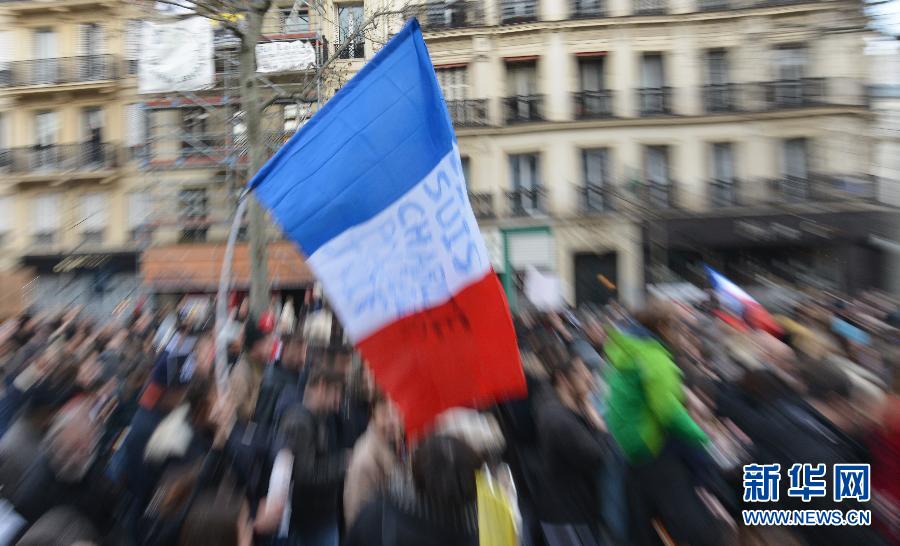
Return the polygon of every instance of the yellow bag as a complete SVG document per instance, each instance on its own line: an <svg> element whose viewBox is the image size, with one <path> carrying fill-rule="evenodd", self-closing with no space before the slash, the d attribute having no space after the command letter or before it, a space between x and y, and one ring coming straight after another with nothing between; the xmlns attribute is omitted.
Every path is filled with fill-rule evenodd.
<svg viewBox="0 0 900 546"><path fill-rule="evenodd" d="M488 470L481 470L476 475L479 535L479 546L516 546L518 543L516 525L516 513L509 495L491 476Z"/></svg>

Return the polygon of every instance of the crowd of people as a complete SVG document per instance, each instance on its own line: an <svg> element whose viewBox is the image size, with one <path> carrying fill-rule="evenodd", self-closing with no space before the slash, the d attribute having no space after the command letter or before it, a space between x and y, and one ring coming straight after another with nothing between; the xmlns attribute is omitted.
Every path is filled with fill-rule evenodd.
<svg viewBox="0 0 900 546"><path fill-rule="evenodd" d="M753 328L718 304L714 296L695 304L655 301L630 312L613 302L601 309L520 313L513 317L529 393L525 399L501 400L489 408L455 408L440 416L425 436L406 438L398 410L336 328L323 334L307 308L253 316L240 306L218 331L210 314L186 306L151 311L144 306L100 320L77 310L26 313L7 322L0 330L0 545L158 545L423 546L568 545L900 544L900 376L897 302L880 293L849 300L816 292L773 311L775 321L770 328ZM875 516L871 527L746 527L741 521L743 464L780 463L782 469L803 462L871 464L871 502L850 504L817 497L804 508L870 508ZM481 492L484 478L502 483L505 512L488 506ZM497 513L513 522L514 538L498 533ZM800 503L786 494L773 507L791 508ZM226 346L225 366L217 365L217 343Z"/></svg>

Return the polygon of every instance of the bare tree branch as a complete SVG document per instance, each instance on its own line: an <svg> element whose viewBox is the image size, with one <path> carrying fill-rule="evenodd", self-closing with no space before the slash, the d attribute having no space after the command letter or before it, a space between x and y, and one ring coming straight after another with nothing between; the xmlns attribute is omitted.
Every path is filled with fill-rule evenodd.
<svg viewBox="0 0 900 546"><path fill-rule="evenodd" d="M164 4L192 10L194 15L200 16L216 22L239 36L244 35L238 26L234 24L234 21L221 15L209 6L202 3L191 0L155 0L158 2Z"/></svg>
<svg viewBox="0 0 900 546"><path fill-rule="evenodd" d="M288 95L277 95L265 103L261 109L265 109L279 101L286 100L295 100L304 96L311 91L314 86L340 57L341 54L349 48L351 44L355 42L359 36L365 33L366 31L377 27L377 20L393 15L405 15L405 10L387 9L374 12L353 32L340 44L336 47L334 53L316 71L311 77L311 81L304 86L299 92L292 93ZM368 39L373 40L369 36ZM383 42L379 42L383 46Z"/></svg>

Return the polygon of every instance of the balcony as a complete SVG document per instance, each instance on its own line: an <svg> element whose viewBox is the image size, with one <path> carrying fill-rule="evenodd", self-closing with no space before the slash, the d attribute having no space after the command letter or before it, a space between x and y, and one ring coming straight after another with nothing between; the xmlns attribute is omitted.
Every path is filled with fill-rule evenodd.
<svg viewBox="0 0 900 546"><path fill-rule="evenodd" d="M571 18L591 18L606 17L606 7L601 0L572 0L570 6L570 14Z"/></svg>
<svg viewBox="0 0 900 546"><path fill-rule="evenodd" d="M647 116L668 115L672 114L671 103L672 87L652 87L650 88L641 88L637 90L639 110L640 116L644 117Z"/></svg>
<svg viewBox="0 0 900 546"><path fill-rule="evenodd" d="M580 120L589 119L600 119L613 117L612 100L612 90L602 90L598 91L584 91L573 93L574 105L574 112L575 118Z"/></svg>
<svg viewBox="0 0 900 546"><path fill-rule="evenodd" d="M771 201L782 203L872 201L876 201L878 196L878 190L876 178L866 175L833 175L811 174L807 177L785 176L770 182Z"/></svg>
<svg viewBox="0 0 900 546"><path fill-rule="evenodd" d="M485 219L494 218L496 215L494 205L494 197L493 193L487 192L470 192L468 193L470 203L476 218Z"/></svg>
<svg viewBox="0 0 900 546"><path fill-rule="evenodd" d="M40 59L10 62L5 70L0 71L0 87L10 87L49 86L67 84L92 83L113 80L118 77L115 60L112 55L91 55L75 57Z"/></svg>
<svg viewBox="0 0 900 546"><path fill-rule="evenodd" d="M660 15L668 13L668 4L667 0L634 0L633 6L634 14L637 15Z"/></svg>
<svg viewBox="0 0 900 546"><path fill-rule="evenodd" d="M660 210L677 208L676 194L675 190L676 182L669 180L667 181L642 181L637 187L637 196L641 204L645 207Z"/></svg>
<svg viewBox="0 0 900 546"><path fill-rule="evenodd" d="M482 26L484 23L483 6L482 2L476 0L468 1L429 1L423 6L417 6L415 15L419 17L424 31L434 31Z"/></svg>
<svg viewBox="0 0 900 546"><path fill-rule="evenodd" d="M542 215L545 214L545 207L544 203L546 196L546 190L541 187L530 189L519 189L506 192L510 214L517 217Z"/></svg>
<svg viewBox="0 0 900 546"><path fill-rule="evenodd" d="M731 9L734 2L734 0L697 0L697 7L698 11L718 11Z"/></svg>
<svg viewBox="0 0 900 546"><path fill-rule="evenodd" d="M487 99L469 99L467 100L456 100L446 101L447 108L449 112L453 124L458 127L483 127L488 125L487 104Z"/></svg>
<svg viewBox="0 0 900 546"><path fill-rule="evenodd" d="M613 199L614 194L611 188L607 186L598 184L585 184L579 188L581 206L581 210L586 214L594 214L612 212L615 210Z"/></svg>
<svg viewBox="0 0 900 546"><path fill-rule="evenodd" d="M825 78L802 78L800 79L762 82L766 103L769 108L777 109L806 107L823 105L826 101L825 92Z"/></svg>
<svg viewBox="0 0 900 546"><path fill-rule="evenodd" d="M538 20L538 4L537 0L500 0L500 18L501 24L512 24L528 22L533 22Z"/></svg>
<svg viewBox="0 0 900 546"><path fill-rule="evenodd" d="M80 171L85 172L110 170L118 166L117 150L114 145L106 143L76 143L78 144L44 145L9 149L5 151L6 158L2 165L9 173L26 175L55 174L67 173Z"/></svg>
<svg viewBox="0 0 900 546"><path fill-rule="evenodd" d="M739 196L739 181L734 179L713 179L708 182L708 199L710 208L720 208L737 206L741 204L741 200Z"/></svg>
<svg viewBox="0 0 900 546"><path fill-rule="evenodd" d="M703 86L702 91L703 106L706 113L716 113L733 112L738 111L737 93L738 87L736 84L728 83L723 84L711 84Z"/></svg>
<svg viewBox="0 0 900 546"><path fill-rule="evenodd" d="M521 123L543 121L543 95L518 95L504 98L505 116L505 120L507 124Z"/></svg>

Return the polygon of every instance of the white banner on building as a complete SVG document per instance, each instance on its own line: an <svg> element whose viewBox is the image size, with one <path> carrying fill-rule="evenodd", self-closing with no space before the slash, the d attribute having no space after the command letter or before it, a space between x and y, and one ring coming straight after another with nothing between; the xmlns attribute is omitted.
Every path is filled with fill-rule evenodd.
<svg viewBox="0 0 900 546"><path fill-rule="evenodd" d="M287 42L271 42L261 43L256 46L257 64L257 71L261 73L281 72L299 70L305 70L316 66L316 53L314 48L309 42L298 40Z"/></svg>
<svg viewBox="0 0 900 546"><path fill-rule="evenodd" d="M142 37L142 48L139 66L138 83L139 93L157 93L177 91L193 91L212 87L214 83L214 63L213 28L207 19L199 17L169 22L145 22Z"/></svg>

